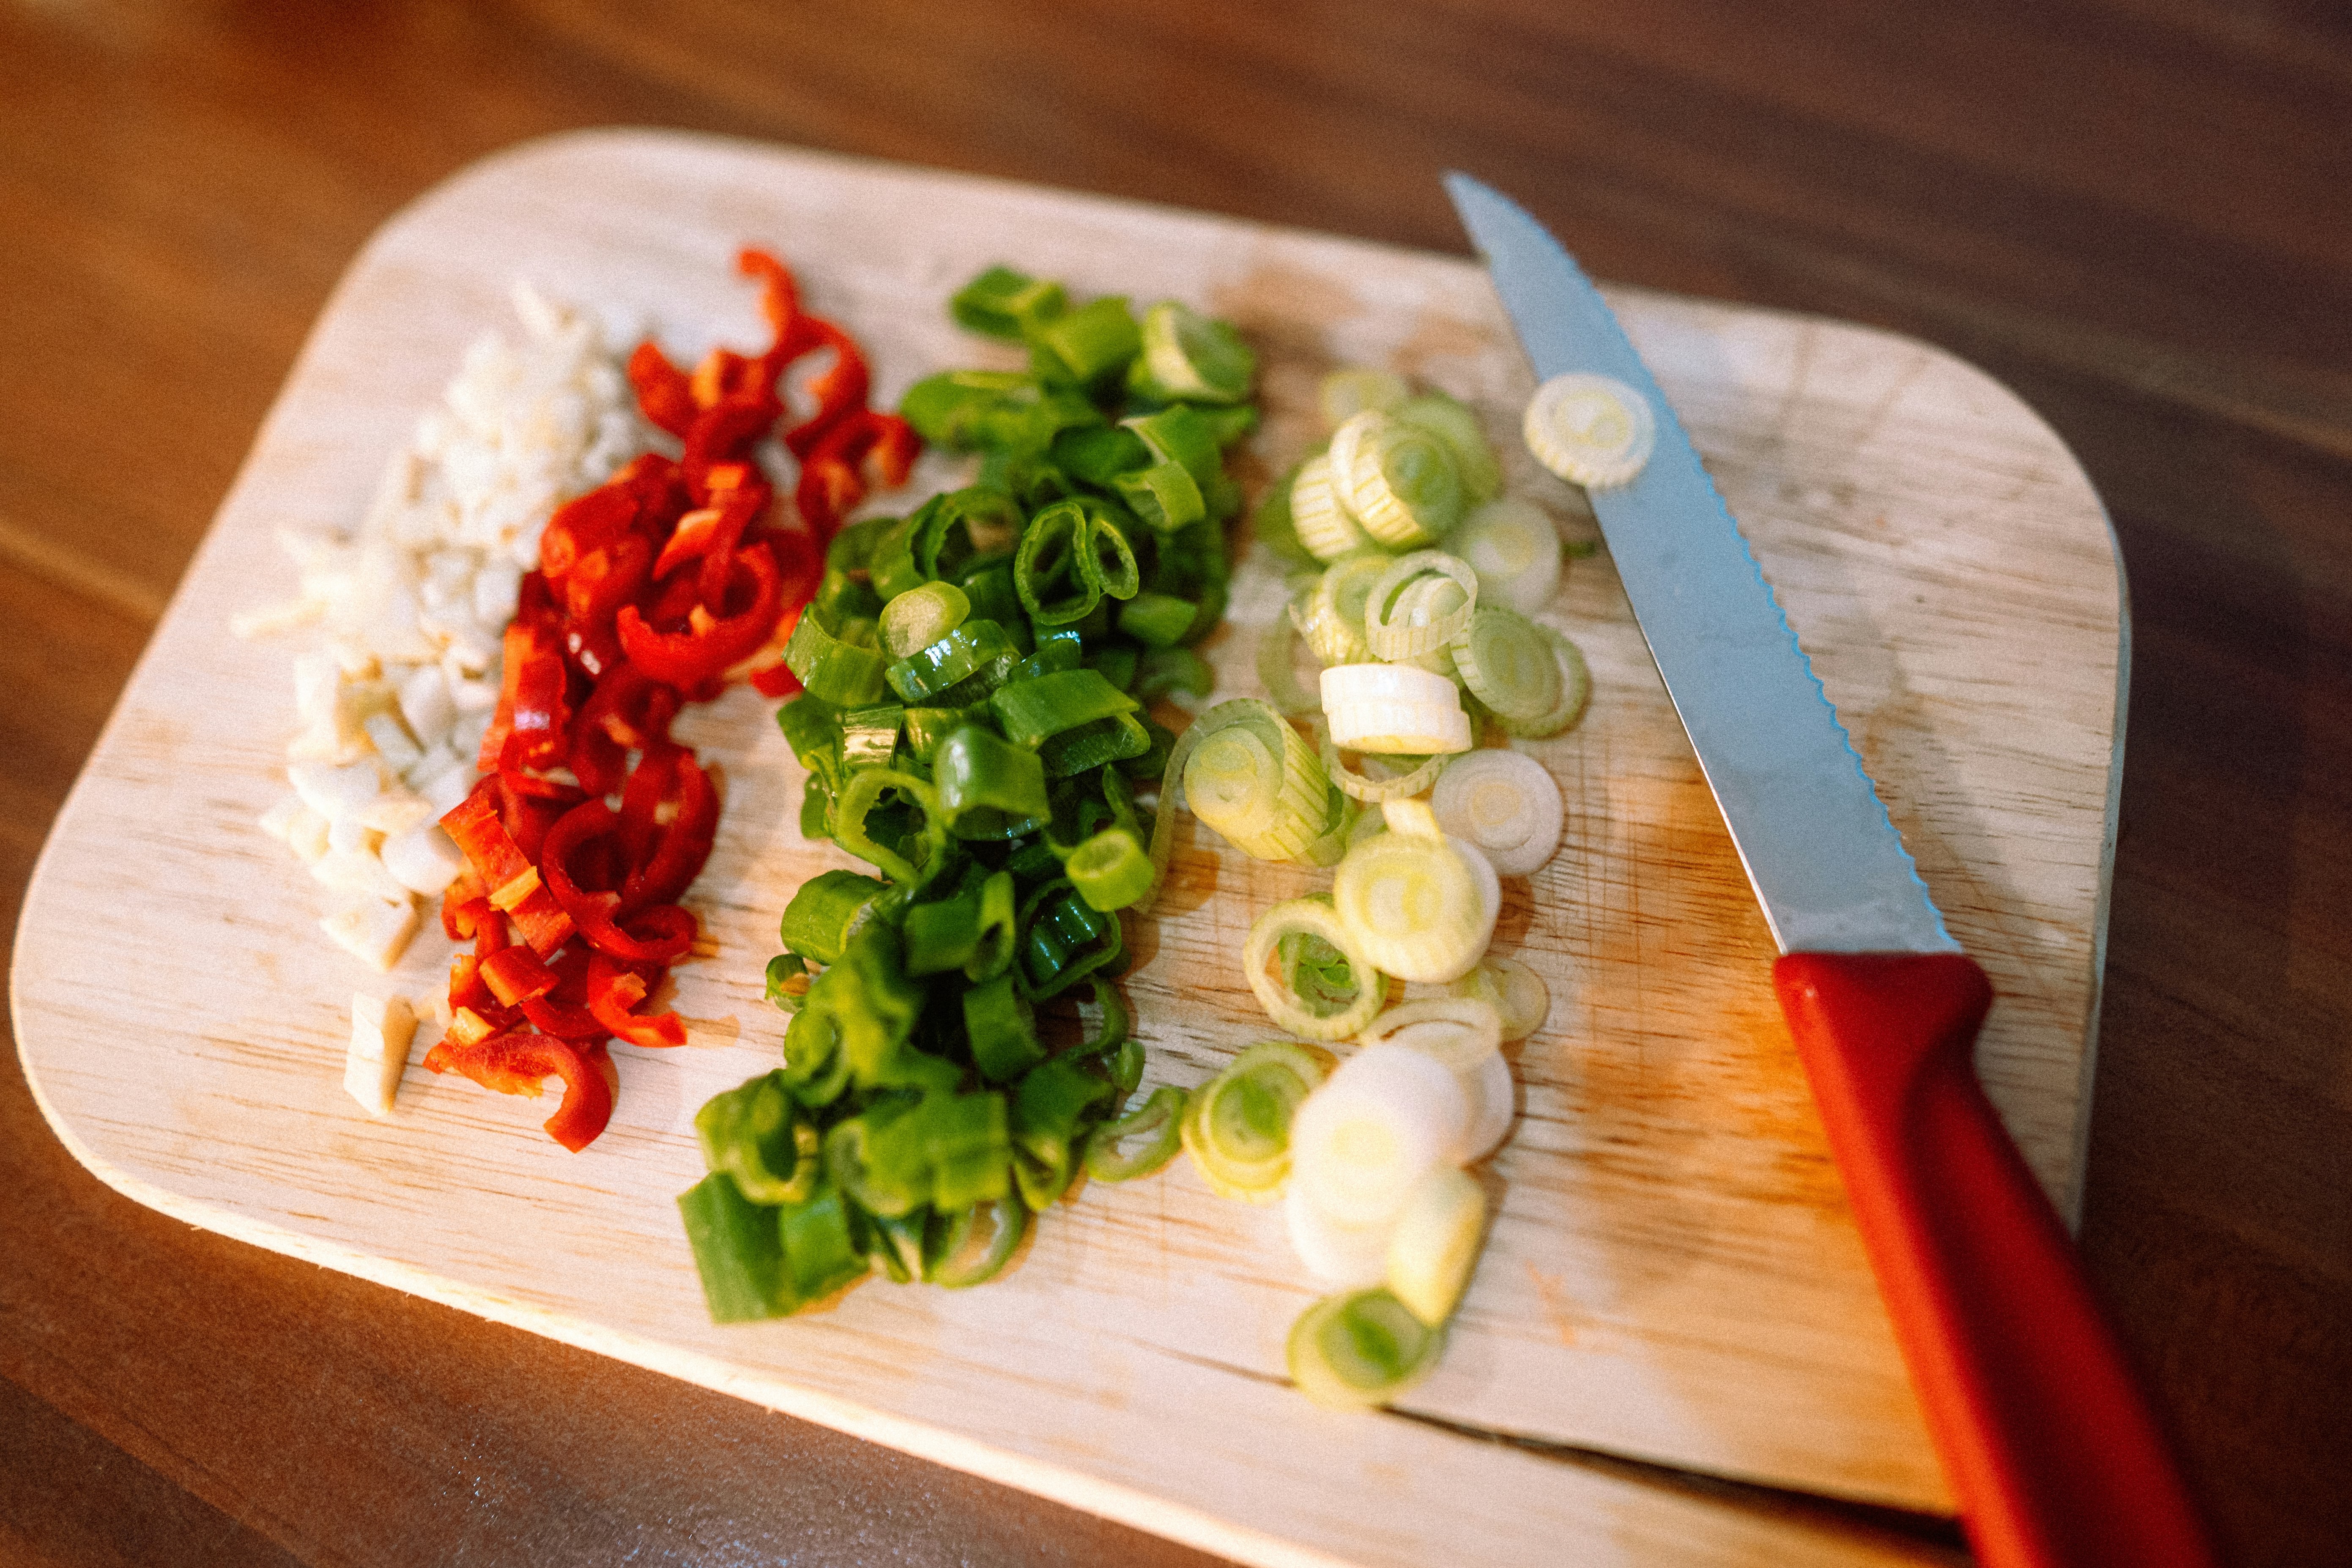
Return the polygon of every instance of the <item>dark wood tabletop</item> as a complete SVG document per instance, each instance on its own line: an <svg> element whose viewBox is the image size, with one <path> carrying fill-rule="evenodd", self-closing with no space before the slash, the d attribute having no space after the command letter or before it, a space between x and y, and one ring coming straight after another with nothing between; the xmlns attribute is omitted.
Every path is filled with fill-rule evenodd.
<svg viewBox="0 0 2352 1568"><path fill-rule="evenodd" d="M472 159L527 136L600 123L692 127L1100 192L1466 254L1435 174L1459 165L1519 195L1605 279L1853 319L1920 336L1984 366L2038 408L2077 453L2113 515L2132 590L2130 712L2081 1245L2231 1563L2305 1568L2352 1560L2352 19L2326 0L2075 0L1913 6L1821 0L1763 7L1673 0L1066 5L830 0L331 5L29 0L0 9L0 864L11 932L43 837L338 273L394 209ZM117 1195L79 1167L42 1121L14 1053L0 1062L0 1561L31 1563L1206 1563L1184 1548L657 1375L190 1227Z"/></svg>

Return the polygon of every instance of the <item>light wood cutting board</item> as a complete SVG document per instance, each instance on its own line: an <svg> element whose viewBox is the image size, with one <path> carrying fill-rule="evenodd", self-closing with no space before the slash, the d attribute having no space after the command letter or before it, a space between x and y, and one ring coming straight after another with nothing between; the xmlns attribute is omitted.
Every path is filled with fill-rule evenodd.
<svg viewBox="0 0 2352 1568"><path fill-rule="evenodd" d="M1270 1212L1213 1199L1188 1165L1057 1207L1007 1279L965 1294L869 1283L825 1315L744 1328L708 1323L672 1203L701 1173L689 1120L705 1097L776 1062L782 1020L761 998L778 913L802 878L846 858L796 836L800 774L755 696L740 691L684 727L731 781L719 847L692 897L716 950L679 973L697 1046L625 1058L613 1128L578 1157L540 1133L545 1110L424 1072L420 1037L394 1119L371 1121L339 1087L352 991L439 985L449 950L430 926L388 984L325 942L314 884L253 821L281 790L294 646L231 639L231 613L292 590L274 529L355 526L379 471L484 329L513 326L504 296L516 279L653 329L678 356L761 341L752 294L730 268L740 243L770 245L872 352L879 399L988 351L946 324L944 296L999 258L1093 291L1181 298L1235 320L1261 348L1269 415L1253 458L1269 474L1308 444L1315 378L1336 363L1386 363L1475 403L1523 489L1577 529L1580 507L1508 438L1530 381L1482 274L1467 262L1168 210L679 134L604 132L528 144L462 173L387 224L343 279L58 823L28 892L12 977L19 1047L46 1115L76 1155L116 1188L191 1222L665 1371L1256 1563L1887 1563L1933 1555L1904 1542L1593 1461L1591 1454L1918 1510L1950 1509L1769 984L1769 938L1604 556L1578 562L1552 614L1589 656L1595 698L1578 731L1528 748L1555 772L1570 810L1564 851L1535 878L1508 882L1498 941L1551 984L1550 1021L1514 1054L1522 1116L1491 1171L1501 1211L1442 1369L1392 1414L1326 1415L1282 1385L1283 1334L1314 1293ZM1706 457L1952 926L1999 990L1979 1064L2004 1117L2063 1210L2078 1179L2117 781L2125 604L2101 504L2056 437L1998 384L1925 344L1843 324L1613 289L1612 301ZM1170 896L1132 942L1145 959L1126 983L1156 1079L1190 1085L1270 1029L1241 983L1236 954L1255 912L1324 879L1247 860L1187 824ZM1249 652L1282 602L1277 564L1253 550L1213 655L1224 696L1259 691Z"/></svg>

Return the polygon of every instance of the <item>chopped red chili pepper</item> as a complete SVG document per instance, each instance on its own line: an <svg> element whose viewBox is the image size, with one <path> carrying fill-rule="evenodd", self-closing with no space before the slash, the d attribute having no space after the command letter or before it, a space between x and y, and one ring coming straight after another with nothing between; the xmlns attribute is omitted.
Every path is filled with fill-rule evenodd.
<svg viewBox="0 0 2352 1568"><path fill-rule="evenodd" d="M627 374L646 419L672 435L683 439L699 411L694 403L689 378L676 367L650 339L638 344L628 362Z"/></svg>
<svg viewBox="0 0 2352 1568"><path fill-rule="evenodd" d="M719 619L698 604L688 615L688 629L682 632L656 631L634 605L623 607L615 626L626 658L652 677L688 690L718 679L732 665L752 654L766 641L782 610L781 574L772 555L764 547L753 546L734 552L733 562L751 575L754 586L753 603L740 614Z"/></svg>
<svg viewBox="0 0 2352 1568"><path fill-rule="evenodd" d="M674 1012L641 1016L631 1010L648 994L648 981L642 975L599 952L591 959L588 973L587 1007L607 1033L634 1045L649 1047L672 1047L685 1044L684 1021Z"/></svg>
<svg viewBox="0 0 2352 1568"><path fill-rule="evenodd" d="M448 1037L427 1051L425 1065L436 1074L454 1070L498 1092L538 1096L544 1078L560 1075L564 1084L562 1102L544 1124L550 1136L573 1152L586 1147L607 1125L613 1107L613 1087L597 1063L565 1041L547 1034L502 1033L467 1044L453 1045Z"/></svg>

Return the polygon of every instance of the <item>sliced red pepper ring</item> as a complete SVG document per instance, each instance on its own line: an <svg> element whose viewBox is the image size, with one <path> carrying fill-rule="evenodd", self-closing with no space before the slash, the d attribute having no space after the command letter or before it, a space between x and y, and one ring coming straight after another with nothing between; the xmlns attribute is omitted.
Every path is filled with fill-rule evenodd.
<svg viewBox="0 0 2352 1568"><path fill-rule="evenodd" d="M676 763L677 810L649 859L628 873L621 889L621 906L625 911L674 903L699 874L714 845L720 804L709 774L690 755L681 754Z"/></svg>
<svg viewBox="0 0 2352 1568"><path fill-rule="evenodd" d="M673 1047L684 1045L686 1037L683 1021L674 1011L644 1017L631 1011L648 993L647 978L599 952L591 957L588 973L587 1007L605 1032L628 1043L647 1047Z"/></svg>
<svg viewBox="0 0 2352 1568"><path fill-rule="evenodd" d="M572 1041L602 1040L611 1032L600 1019L584 1005L556 1002L547 995L524 998L518 1005L524 1016L543 1033Z"/></svg>
<svg viewBox="0 0 2352 1568"><path fill-rule="evenodd" d="M784 443L796 458L806 458L835 424L866 406L870 390L870 372L861 350L848 333L834 323L816 316L798 317L787 335L796 351L792 357L823 347L831 347L835 353L835 363L810 381L806 388L818 405L809 417L784 433Z"/></svg>
<svg viewBox="0 0 2352 1568"><path fill-rule="evenodd" d="M734 552L732 560L751 574L755 590L752 603L739 615L716 619L698 605L689 617L689 630L675 633L656 631L634 605L622 608L615 626L626 658L654 678L689 691L720 676L728 668L758 649L770 635L782 608L781 574L770 552L755 545Z"/></svg>
<svg viewBox="0 0 2352 1568"><path fill-rule="evenodd" d="M613 1110L613 1086L596 1061L570 1044L551 1035L503 1033L468 1043L453 1044L447 1036L427 1052L424 1065L435 1073L456 1071L497 1092L538 1096L544 1078L560 1075L564 1084L562 1104L543 1125L550 1137L577 1153L604 1131Z"/></svg>
<svg viewBox="0 0 2352 1568"><path fill-rule="evenodd" d="M585 891L574 879L570 862L573 854L593 840L621 830L623 818L599 801L588 801L566 815L549 834L543 864L546 889L571 917L583 938L600 953L631 963L668 964L688 952L699 927L690 913L669 904L637 911L632 918L656 928L649 937L630 932L617 917L625 900L614 891Z"/></svg>
<svg viewBox="0 0 2352 1568"><path fill-rule="evenodd" d="M640 411L650 423L683 440L699 412L693 399L689 377L670 362L658 346L649 339L638 344L626 365L627 376L636 394Z"/></svg>

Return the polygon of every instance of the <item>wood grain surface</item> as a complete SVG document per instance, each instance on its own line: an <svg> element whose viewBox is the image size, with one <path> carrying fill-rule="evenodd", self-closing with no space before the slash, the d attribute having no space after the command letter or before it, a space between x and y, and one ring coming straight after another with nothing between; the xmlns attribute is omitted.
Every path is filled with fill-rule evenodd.
<svg viewBox="0 0 2352 1568"><path fill-rule="evenodd" d="M12 1000L31 1087L68 1146L120 1190L199 1224L567 1339L1263 1563L1321 1552L1359 1562L1554 1561L1563 1536L1590 1562L1738 1561L1703 1508L1649 1521L1643 1499L1490 1439L1615 1452L1696 1472L1929 1512L1948 1508L1768 984L1770 939L1604 556L1577 569L1549 616L1582 646L1595 679L1591 713L1570 735L1526 746L1560 782L1573 828L1559 858L1510 887L1497 942L1549 982L1554 1014L1513 1056L1525 1099L1517 1135L1486 1169L1501 1204L1441 1373L1387 1417L1335 1420L1280 1387L1282 1337L1313 1294L1270 1213L1215 1200L1185 1164L1149 1188L1098 1188L1051 1215L1007 1281L971 1294L867 1288L817 1320L716 1330L705 1321L670 1200L700 1173L689 1117L709 1095L774 1065L781 1024L759 991L775 917L802 879L847 858L793 831L802 775L749 691L686 726L730 781L720 846L692 895L709 955L679 976L698 1048L625 1055L620 1110L592 1158L555 1151L515 1104L411 1067L400 1115L374 1124L342 1096L336 1068L352 990L387 983L313 934L308 877L252 824L280 791L292 640L237 647L223 632L235 612L293 586L278 532L356 520L383 463L517 280L650 326L688 357L752 330L751 300L728 261L747 237L789 255L810 303L859 335L887 401L926 371L986 353L944 321L944 294L1006 254L1080 290L1186 299L1232 320L1260 346L1266 422L1243 457L1264 476L1315 441L1314 384L1333 364L1386 364L1464 396L1503 437L1532 386L1480 271L1464 263L1207 217L674 133L613 132L541 141L486 160L416 202L372 240L334 296L45 848L19 929ZM2057 1201L2071 1204L2104 902L2123 626L2113 541L2090 488L2047 427L1989 379L1925 344L1816 320L1627 295L1624 317L1715 470L1960 939L1994 976L2001 1000L1980 1041L1981 1071ZM1235 970L1249 921L1326 878L1253 861L1199 831L1186 834L1126 985L1154 1077L1194 1083L1270 1029ZM1206 645L1223 695L1259 692L1253 651L1286 597L1281 563L1252 551L1237 571L1228 628ZM445 984L449 946L428 931L388 981L419 997ZM1570 511L1576 496L1502 441L1512 491ZM912 488L962 482L969 463L940 456ZM1473 1500L1505 1488L1519 1503L1499 1518Z"/></svg>
<svg viewBox="0 0 2352 1568"><path fill-rule="evenodd" d="M673 5L656 21L623 7L25 5L0 15L0 340L12 368L0 429L0 595L14 617L5 769L10 886L20 889L33 853L336 276L395 207L476 156L539 132L604 122L679 124L1079 187L1460 252L1433 173L1459 163L1521 194L1607 278L1876 322L1944 344L2023 392L2082 458L2122 534L2135 606L2133 708L2084 1208L2084 1253L2169 1418L2233 1563L2326 1563L2352 1536L2352 1227L2344 969L2352 948L2346 515L2352 515L2352 180L2343 137L2352 50L2335 9L2169 0L1906 11L1824 3L1757 11L1639 2L1593 15L1500 2L1388 7ZM549 1342L194 1231L121 1199L84 1173L44 1127L9 1063L0 1103L0 1543L26 1562L812 1561L1176 1562L1183 1550ZM1747 1517L1822 1519L1822 1504L1586 1454L1584 1466Z"/></svg>

